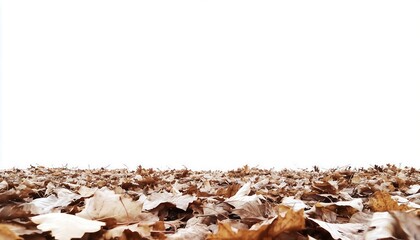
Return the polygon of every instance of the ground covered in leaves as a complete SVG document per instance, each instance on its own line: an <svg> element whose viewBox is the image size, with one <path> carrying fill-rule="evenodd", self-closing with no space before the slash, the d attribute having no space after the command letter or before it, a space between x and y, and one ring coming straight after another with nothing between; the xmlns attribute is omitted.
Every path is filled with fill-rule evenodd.
<svg viewBox="0 0 420 240"><path fill-rule="evenodd" d="M27 239L37 240L56 239L62 240L77 239L210 239L214 240L229 239L420 239L420 169L387 165L362 169L342 168L321 171L317 167L305 170L286 170L277 171L245 167L230 171L155 170L139 167L135 172L124 169L82 169L34 167L23 169L0 170L0 240Z"/></svg>

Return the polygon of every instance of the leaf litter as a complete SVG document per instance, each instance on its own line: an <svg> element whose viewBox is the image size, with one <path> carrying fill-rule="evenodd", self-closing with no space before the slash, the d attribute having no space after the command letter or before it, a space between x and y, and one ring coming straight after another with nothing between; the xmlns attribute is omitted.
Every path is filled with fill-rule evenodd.
<svg viewBox="0 0 420 240"><path fill-rule="evenodd" d="M33 166L27 169L16 169L0 170L0 239L11 240L23 239L44 240L57 239L61 240L80 239L105 240L122 239L126 240L147 239L312 239L420 239L420 169L406 167L402 168L389 164L384 166L355 169L349 167L324 170L318 168L299 170L284 169L280 170L251 168L247 166L229 171L160 170L138 167L134 172L127 169L88 169L52 168Z"/></svg>

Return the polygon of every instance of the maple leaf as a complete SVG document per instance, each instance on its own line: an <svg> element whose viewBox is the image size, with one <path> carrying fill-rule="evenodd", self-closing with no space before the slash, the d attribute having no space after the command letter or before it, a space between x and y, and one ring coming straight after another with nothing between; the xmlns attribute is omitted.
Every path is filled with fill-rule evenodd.
<svg viewBox="0 0 420 240"><path fill-rule="evenodd" d="M415 194L419 192L420 190L420 185L418 184L414 184L416 185L411 185L409 189L407 190L406 191L407 194Z"/></svg>
<svg viewBox="0 0 420 240"><path fill-rule="evenodd" d="M20 237L15 234L8 226L4 224L0 224L0 239L3 240L21 240L24 239Z"/></svg>
<svg viewBox="0 0 420 240"><path fill-rule="evenodd" d="M391 214L387 212L377 212L375 213L374 213L372 218L369 224L369 228L364 237L365 240L388 239L395 239L397 233L396 232L397 221L393 218Z"/></svg>
<svg viewBox="0 0 420 240"><path fill-rule="evenodd" d="M129 230L134 233L134 232L138 233L141 237L149 237L151 234L151 227L146 225L134 224L130 225L128 225L118 226L112 229L107 231L103 236L105 240L112 239L124 239L124 237L126 230Z"/></svg>
<svg viewBox="0 0 420 240"><path fill-rule="evenodd" d="M333 239L350 240L362 240L363 238L363 233L367 228L368 227L364 224L358 223L347 223L341 224L329 223L319 220L311 218L307 218L311 221L315 223L329 233Z"/></svg>
<svg viewBox="0 0 420 240"><path fill-rule="evenodd" d="M242 186L237 192L235 195L225 200L225 202L235 207L235 208L239 208L243 205L248 202L256 202L259 204L261 204L260 198L264 199L263 198L265 197L258 195L254 195L248 196L251 190L251 182L248 182Z"/></svg>
<svg viewBox="0 0 420 240"><path fill-rule="evenodd" d="M168 236L168 240L187 240L204 239L209 232L208 226L199 222L195 219L190 219L187 223L186 227L177 231L176 233Z"/></svg>
<svg viewBox="0 0 420 240"><path fill-rule="evenodd" d="M100 230L102 226L106 226L104 222L89 220L83 218L68 214L62 213L50 213L46 214L40 215L30 218L35 223L39 225L36 227L44 232L51 231L52 236L60 240L70 240L73 238L80 238L86 233L92 233L96 232Z"/></svg>
<svg viewBox="0 0 420 240"><path fill-rule="evenodd" d="M53 212L54 210L58 211L63 207L68 206L71 202L80 198L81 198L81 196L70 191L70 190L62 188L60 188L55 190L57 196L53 195L51 195L45 198L38 198L29 203L25 204L25 209L30 211L33 214L43 214Z"/></svg>
<svg viewBox="0 0 420 240"><path fill-rule="evenodd" d="M398 202L391 198L391 195L387 192L381 191L377 191L370 197L369 201L369 205L372 210L372 211L379 212L389 211L396 210L401 210L403 211L409 209L406 205L399 205Z"/></svg>
<svg viewBox="0 0 420 240"><path fill-rule="evenodd" d="M97 219L114 218L120 223L129 222L134 221L138 219L142 210L142 203L138 201L133 201L131 198L123 196L112 191L105 187L96 191L94 195L90 198L85 200L86 204L85 208L81 212L75 215L85 218L94 220Z"/></svg>
<svg viewBox="0 0 420 240"><path fill-rule="evenodd" d="M19 205L14 204L10 204L0 208L0 219L7 220L11 220L17 218L25 218L31 216L31 214L26 210L24 205L22 204L17 204Z"/></svg>
<svg viewBox="0 0 420 240"><path fill-rule="evenodd" d="M191 203L196 200L197 200L197 197L189 195L176 194L166 193L168 192L165 192L161 193L154 193L149 196L144 202L143 207L144 210L151 210L163 203L170 203L174 205L178 208L183 210L186 211L190 203Z"/></svg>
<svg viewBox="0 0 420 240"><path fill-rule="evenodd" d="M298 211L294 211L293 209L288 209L283 213L279 213L279 215L268 228L268 232L271 237L271 235L275 236L280 234L281 233L291 231L297 231L301 230L305 228L305 225L304 210L302 209ZM284 214L284 217L280 216Z"/></svg>
<svg viewBox="0 0 420 240"><path fill-rule="evenodd" d="M303 202L304 201L298 199L294 199L294 197L286 197L282 199L282 205L287 206L293 209L294 211L298 211L302 209L309 208L309 206Z"/></svg>
<svg viewBox="0 0 420 240"><path fill-rule="evenodd" d="M413 212L406 213L408 212L393 211L389 213L397 220L397 221L399 225L399 229L406 234L408 240L409 239L416 239L420 238L420 217Z"/></svg>
<svg viewBox="0 0 420 240"><path fill-rule="evenodd" d="M216 240L235 239L242 239L246 240L255 239L274 239L286 233L292 233L301 230L305 228L305 221L303 213L303 209L296 212L289 208L285 212L283 217L280 215L272 219L267 221L268 224L262 224L255 228L247 229L233 229L229 223L219 223L217 233L208 236L208 239Z"/></svg>
<svg viewBox="0 0 420 240"><path fill-rule="evenodd" d="M65 239L74 238L74 231L83 234L83 239L115 239L128 240L151 239L250 239L294 239L298 240L329 239L376 239L382 237L390 239L417 239L420 234L419 177L420 172L414 168L399 169L394 166L380 167L341 171L334 169L319 172L285 169L280 171L246 168L233 171L148 170L136 172L125 169L75 169L38 167L27 169L0 170L0 222L16 235L30 239L60 239L60 232L66 233ZM32 215L61 211L66 217L56 217L38 225L27 222ZM99 227L85 231L82 226L95 226L90 222L86 224L82 220L100 220ZM113 189L97 188L106 185ZM68 216L76 218L67 222ZM34 216L34 220L45 215ZM0 239L6 239L3 233ZM364 202L366 196L369 202ZM251 188L257 192L252 193Z"/></svg>
<svg viewBox="0 0 420 240"><path fill-rule="evenodd" d="M208 240L238 240L242 239L244 240L259 239L259 237L260 233L258 231L244 230L239 230L233 229L229 223L223 222L218 223L218 228L217 233L206 236Z"/></svg>
<svg viewBox="0 0 420 240"><path fill-rule="evenodd" d="M239 216L242 220L243 221L248 224L253 224L261 221L266 219L266 206L257 201L253 201L251 202L247 202L241 206L232 210L232 214L233 213Z"/></svg>
<svg viewBox="0 0 420 240"><path fill-rule="evenodd" d="M313 184L313 188L319 191L324 193L337 194L338 188L337 183L334 181L315 181Z"/></svg>
<svg viewBox="0 0 420 240"><path fill-rule="evenodd" d="M355 213L363 211L363 204L362 199L355 199L348 201L340 201L336 202L328 203L319 202L315 204L311 210L307 211L307 214L320 216L324 221L331 222L336 222L337 215L343 216L349 218Z"/></svg>
<svg viewBox="0 0 420 240"><path fill-rule="evenodd" d="M34 227L30 226L26 226L29 224L10 223L2 223L1 225L3 229L7 228L15 234L19 236L27 235L40 234L43 232L39 230ZM4 239L2 238L0 238L0 239ZM0 235L1 237L1 233Z"/></svg>

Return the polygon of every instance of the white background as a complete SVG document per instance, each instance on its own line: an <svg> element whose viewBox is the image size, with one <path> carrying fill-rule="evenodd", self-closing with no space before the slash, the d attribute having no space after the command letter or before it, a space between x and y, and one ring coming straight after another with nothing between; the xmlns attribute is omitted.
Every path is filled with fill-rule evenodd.
<svg viewBox="0 0 420 240"><path fill-rule="evenodd" d="M158 168L231 169L247 164L266 168L307 167L365 166L390 163L419 167L420 127L419 66L420 46L419 1L204 1L200 0L186 1L42 1L1 1L1 150L0 168L25 167L32 165L87 167L135 167L139 165Z"/></svg>

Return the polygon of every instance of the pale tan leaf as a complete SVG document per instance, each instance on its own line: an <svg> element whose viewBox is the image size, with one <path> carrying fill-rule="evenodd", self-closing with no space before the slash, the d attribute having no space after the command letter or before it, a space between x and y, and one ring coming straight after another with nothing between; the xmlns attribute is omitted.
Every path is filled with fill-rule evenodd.
<svg viewBox="0 0 420 240"><path fill-rule="evenodd" d="M51 195L47 197L43 198L38 198L29 203L25 204L25 209L29 210L32 214L44 214L52 212L59 212L62 207L64 207L68 206L71 202L80 198L81 198L81 196L70 191L70 190L62 188L60 188L55 190L55 195Z"/></svg>
<svg viewBox="0 0 420 240"><path fill-rule="evenodd" d="M402 232L404 232L407 237L407 239L411 240L415 240L420 239L420 218L416 214L397 211L392 211L390 214L396 219ZM400 234L403 235L405 234Z"/></svg>
<svg viewBox="0 0 420 240"><path fill-rule="evenodd" d="M389 239L393 239L396 237L397 233L397 229L398 223L392 216L389 212L377 212L373 214L369 227L364 237L365 240Z"/></svg>
<svg viewBox="0 0 420 240"><path fill-rule="evenodd" d="M38 224L37 228L45 232L51 231L52 236L59 240L70 240L73 238L80 238L86 233L93 233L99 231L105 224L104 222L89 220L83 218L68 214L62 213L47 213L49 214L40 215L30 218L34 223Z"/></svg>
<svg viewBox="0 0 420 240"><path fill-rule="evenodd" d="M303 201L299 199L295 199L294 197L284 197L281 204L285 206L287 206L291 208L295 211L300 211L298 210L309 208L309 206L303 202Z"/></svg>
<svg viewBox="0 0 420 240"><path fill-rule="evenodd" d="M188 225L184 228L178 230L175 234L170 235L169 234L167 239L170 240L188 240L205 239L206 237L210 232L208 228L209 227L204 224L198 223L193 225L189 226Z"/></svg>
<svg viewBox="0 0 420 240"><path fill-rule="evenodd" d="M105 240L116 239L121 239L123 236L125 230L129 230L132 232L137 232L142 237L149 237L151 234L151 227L147 225L131 224L133 225L127 225L119 226L107 231L103 236Z"/></svg>
<svg viewBox="0 0 420 240"><path fill-rule="evenodd" d="M333 239L350 240L362 240L363 238L363 233L367 227L366 226L365 224L355 223L349 223L339 224L329 223L319 220L311 218L309 218L310 220L314 222L329 233Z"/></svg>
<svg viewBox="0 0 420 240"><path fill-rule="evenodd" d="M170 203L174 205L178 208L183 210L186 211L190 203L191 203L197 199L197 197L190 195L175 194L164 192L162 193L154 193L149 196L144 202L143 207L144 210L151 210L157 207L158 206L162 203Z"/></svg>
<svg viewBox="0 0 420 240"><path fill-rule="evenodd" d="M138 201L134 201L130 198L119 194L116 194L112 191L106 188L101 188L95 192L94 196L90 198L85 200L86 204L85 208L81 212L75 215L83 218L95 220L97 219L114 218L120 223L131 222L137 220L142 210L142 203Z"/></svg>
<svg viewBox="0 0 420 240"><path fill-rule="evenodd" d="M225 200L225 202L235 207L235 208L239 208L243 205L248 202L256 202L260 204L261 204L261 202L260 198L264 199L263 198L265 197L258 195L254 195L248 196L251 190L251 182L248 182L242 186L237 192L235 195Z"/></svg>

